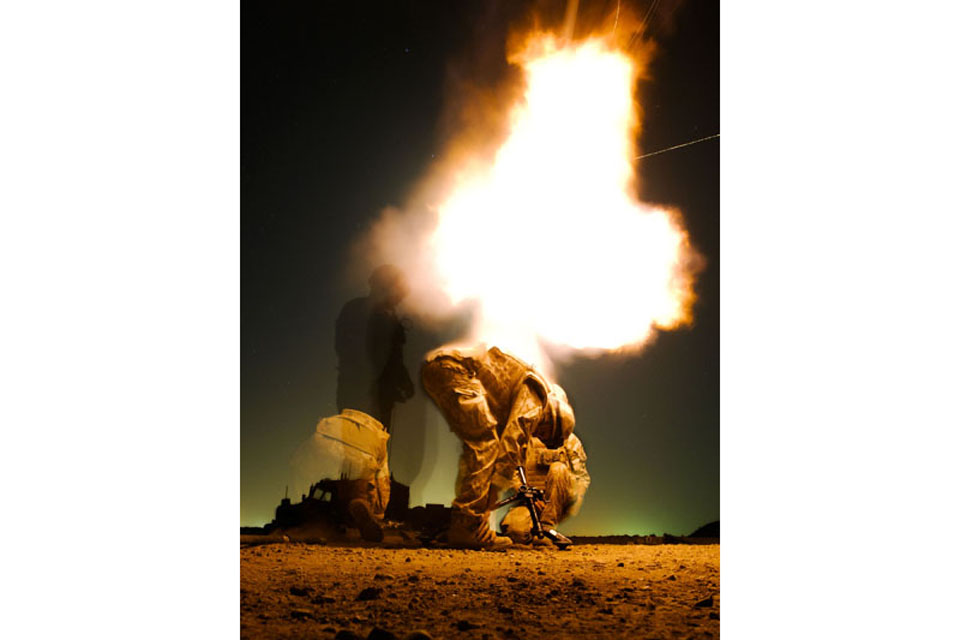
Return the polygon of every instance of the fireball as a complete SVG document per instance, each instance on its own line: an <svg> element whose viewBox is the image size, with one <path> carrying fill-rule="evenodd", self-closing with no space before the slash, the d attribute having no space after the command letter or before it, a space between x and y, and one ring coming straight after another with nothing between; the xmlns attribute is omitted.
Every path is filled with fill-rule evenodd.
<svg viewBox="0 0 960 640"><path fill-rule="evenodd" d="M510 109L508 135L489 163L466 162L449 177L450 186L435 209L437 224L426 244L430 272L451 305L473 300L480 312L473 339L506 348L534 362L542 361L542 345L598 352L642 347L655 333L691 322L695 257L678 212L638 200L635 161L640 108L633 95L642 64L603 37L573 43L548 34L533 35L509 61L522 67L526 81L523 96Z"/></svg>

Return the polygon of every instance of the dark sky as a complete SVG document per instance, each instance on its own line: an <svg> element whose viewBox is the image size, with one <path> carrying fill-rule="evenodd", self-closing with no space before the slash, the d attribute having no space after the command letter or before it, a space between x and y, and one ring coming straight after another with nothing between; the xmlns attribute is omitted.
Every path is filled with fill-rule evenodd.
<svg viewBox="0 0 960 640"><path fill-rule="evenodd" d="M443 108L453 70L480 69L495 74L507 67L496 44L527 7L524 3L456 2L325 3L303 2L243 3L241 18L241 225L241 525L260 525L270 520L287 483L289 456L312 431L318 417L336 413L333 324L343 303L366 292L351 285L346 270L349 248L386 205L400 205L443 147ZM719 141L714 140L639 161L641 200L679 207L694 246L707 260L698 279L694 327L664 334L639 355L578 359L559 368L558 377L576 404L577 430L587 449L592 483L580 514L562 528L571 534L688 533L719 515ZM660 48L639 88L644 111L640 148L651 151L719 132L719 3L694 1L657 8L648 29ZM416 398L398 412L390 459L399 480L412 484L412 500L450 501L458 444L418 389ZM418 377L421 354L440 338L412 325L405 359L412 375ZM582 10L602 10L605 3L582 1ZM471 57L493 59L492 64L470 64ZM647 3L636 3L636 13L646 14Z"/></svg>

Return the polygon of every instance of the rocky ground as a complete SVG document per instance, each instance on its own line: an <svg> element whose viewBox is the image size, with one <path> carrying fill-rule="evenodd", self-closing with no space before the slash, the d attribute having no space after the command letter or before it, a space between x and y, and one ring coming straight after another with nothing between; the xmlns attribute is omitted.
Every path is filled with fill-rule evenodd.
<svg viewBox="0 0 960 640"><path fill-rule="evenodd" d="M719 545L578 545L566 550L518 547L496 553L445 549L332 546L296 542L241 546L241 638L311 638L347 640L351 638L477 638L719 638Z"/></svg>

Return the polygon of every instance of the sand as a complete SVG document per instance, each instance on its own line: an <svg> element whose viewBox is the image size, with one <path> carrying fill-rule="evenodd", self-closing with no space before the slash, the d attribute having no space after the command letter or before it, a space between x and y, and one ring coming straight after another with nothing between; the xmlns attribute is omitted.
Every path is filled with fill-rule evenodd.
<svg viewBox="0 0 960 640"><path fill-rule="evenodd" d="M499 552L431 549L340 547L299 543L283 543L241 547L241 638L377 638L404 637L419 629L433 638L719 638L719 545L578 545L566 551L521 547Z"/></svg>

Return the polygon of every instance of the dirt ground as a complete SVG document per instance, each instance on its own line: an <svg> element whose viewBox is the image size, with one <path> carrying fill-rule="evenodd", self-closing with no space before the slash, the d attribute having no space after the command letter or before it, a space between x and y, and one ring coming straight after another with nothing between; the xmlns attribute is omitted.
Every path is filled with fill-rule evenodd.
<svg viewBox="0 0 960 640"><path fill-rule="evenodd" d="M241 547L241 638L402 639L419 630L426 633L413 638L638 638L719 638L719 545L579 545L562 552L552 548L518 547L499 552L434 549L339 547L294 542Z"/></svg>

